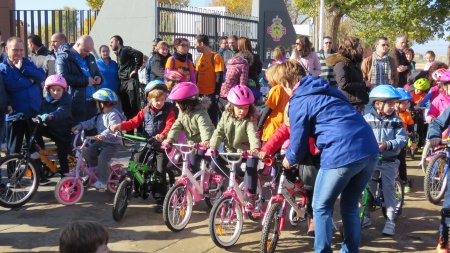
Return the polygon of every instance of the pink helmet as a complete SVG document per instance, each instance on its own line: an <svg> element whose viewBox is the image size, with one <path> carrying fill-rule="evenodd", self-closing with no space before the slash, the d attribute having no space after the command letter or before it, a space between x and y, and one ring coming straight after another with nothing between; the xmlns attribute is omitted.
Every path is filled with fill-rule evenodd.
<svg viewBox="0 0 450 253"><path fill-rule="evenodd" d="M49 88L53 86L60 86L65 90L63 91L67 91L67 83L65 79L61 76L56 74L48 77L47 78L45 81L45 89L48 91Z"/></svg>
<svg viewBox="0 0 450 253"><path fill-rule="evenodd" d="M176 70L172 70L165 74L164 77L168 80L170 80L182 82L187 82L188 80L184 74L179 71Z"/></svg>
<svg viewBox="0 0 450 253"><path fill-rule="evenodd" d="M227 100L231 103L235 105L241 106L242 105L248 105L253 103L254 101L254 96L252 92L247 86L243 85L237 85L233 87L232 87L229 92L227 96Z"/></svg>
<svg viewBox="0 0 450 253"><path fill-rule="evenodd" d="M450 71L448 70L443 74L441 75L443 76L441 76L439 81L444 83L449 82L450 82Z"/></svg>
<svg viewBox="0 0 450 253"><path fill-rule="evenodd" d="M191 82L181 82L174 87L168 97L170 99L176 101L190 99L194 99L198 97L199 91L198 87L193 83Z"/></svg>
<svg viewBox="0 0 450 253"><path fill-rule="evenodd" d="M439 68L441 69L438 69L432 73L432 78L436 81L440 81L441 78L444 73L448 71L448 70L444 68Z"/></svg>

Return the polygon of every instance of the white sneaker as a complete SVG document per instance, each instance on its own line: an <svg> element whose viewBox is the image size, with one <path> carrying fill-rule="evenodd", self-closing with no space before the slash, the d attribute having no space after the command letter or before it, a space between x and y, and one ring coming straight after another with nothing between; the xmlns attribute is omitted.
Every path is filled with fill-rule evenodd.
<svg viewBox="0 0 450 253"><path fill-rule="evenodd" d="M38 153L39 152L35 152L30 155L30 159L39 159L40 157Z"/></svg>
<svg viewBox="0 0 450 253"><path fill-rule="evenodd" d="M370 217L364 216L363 219L361 226L361 228L369 227L371 225L371 221Z"/></svg>
<svg viewBox="0 0 450 253"><path fill-rule="evenodd" d="M395 223L392 221L387 221L385 224L385 226L382 232L382 234L389 236L393 236L395 233Z"/></svg>
<svg viewBox="0 0 450 253"><path fill-rule="evenodd" d="M101 192L104 192L106 190L107 186L107 185L97 180L94 184L92 184L93 187L97 189Z"/></svg>

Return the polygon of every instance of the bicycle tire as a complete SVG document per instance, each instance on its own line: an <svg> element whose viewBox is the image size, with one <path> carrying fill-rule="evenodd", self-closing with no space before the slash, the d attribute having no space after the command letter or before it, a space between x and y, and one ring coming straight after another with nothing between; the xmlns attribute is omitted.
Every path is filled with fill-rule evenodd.
<svg viewBox="0 0 450 253"><path fill-rule="evenodd" d="M432 149L430 147L430 143L427 141L422 151L421 162L421 166L424 173L426 174L426 172L428 164L426 160L427 157L431 155L432 151Z"/></svg>
<svg viewBox="0 0 450 253"><path fill-rule="evenodd" d="M208 207L209 208L211 209L217 201L221 198L224 188L224 187L222 184L221 187L213 194L212 194L211 193L209 197L205 197L205 202ZM208 185L211 185L212 183L212 176L210 176L210 179ZM211 196L212 195L214 195L215 196Z"/></svg>
<svg viewBox="0 0 450 253"><path fill-rule="evenodd" d="M57 184L54 190L54 195L58 203L65 205L73 205L77 203L82 197L84 193L84 187L83 182L79 179L74 178L76 177L63 177ZM75 186L74 184L75 181Z"/></svg>
<svg viewBox="0 0 450 253"><path fill-rule="evenodd" d="M8 174L8 167L13 169L9 176L6 176L7 180L6 187L1 190L0 195L0 206L7 208L18 208L30 201L37 191L39 187L39 181L40 177L39 172L36 165L31 159L26 166L26 158L21 154L15 154L13 155L8 155L0 159L0 168Z"/></svg>
<svg viewBox="0 0 450 253"><path fill-rule="evenodd" d="M238 202L233 198L228 196L226 197L224 196L215 203L210 213L209 220L209 229L210 235L215 245L221 248L228 248L232 246L236 243L240 236L242 231L243 225L243 216L242 209ZM226 240L222 238L224 232L231 231L230 238ZM235 228L229 230L228 227L234 225L235 225ZM222 218L222 214L227 215ZM233 221L230 223L230 219Z"/></svg>
<svg viewBox="0 0 450 253"><path fill-rule="evenodd" d="M396 209L394 212L394 220L398 220L397 219L401 214L404 201L404 189L403 184L399 178L397 177L395 180L396 200L397 200ZM385 205L382 205L382 211L383 215L387 220L387 211Z"/></svg>
<svg viewBox="0 0 450 253"><path fill-rule="evenodd" d="M113 205L112 216L113 214L113 219L116 221L120 221L123 217L128 205L130 199L130 195L132 191L132 186L131 181L127 179L129 178L124 178L124 179L119 185L115 194Z"/></svg>
<svg viewBox="0 0 450 253"><path fill-rule="evenodd" d="M445 153L437 153L433 158L428 165L424 180L424 193L426 197L429 202L436 205L441 201L444 196L446 188L446 181L448 177L441 179L441 178L444 173L446 165L446 161L447 157Z"/></svg>
<svg viewBox="0 0 450 253"><path fill-rule="evenodd" d="M182 230L186 227L189 222L192 215L193 205L193 198L191 192L187 188L187 186L180 184L176 184L172 187L171 187L165 197L163 205L163 218L166 225L170 230L174 232L178 232Z"/></svg>
<svg viewBox="0 0 450 253"><path fill-rule="evenodd" d="M280 234L279 228L280 228L281 217L280 216L281 204L278 202L274 202L271 206L266 217L266 220L262 231L260 247L260 253L271 253L275 252L275 251ZM269 235L274 234L271 236Z"/></svg>

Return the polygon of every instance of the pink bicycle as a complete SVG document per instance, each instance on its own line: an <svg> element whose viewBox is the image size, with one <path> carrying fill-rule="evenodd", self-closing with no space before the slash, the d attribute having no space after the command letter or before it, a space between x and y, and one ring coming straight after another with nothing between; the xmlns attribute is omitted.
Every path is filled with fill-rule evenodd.
<svg viewBox="0 0 450 253"><path fill-rule="evenodd" d="M231 165L228 189L224 192L222 197L214 204L210 213L209 222L209 229L211 238L216 245L221 248L227 248L233 246L239 238L242 231L243 222L247 217L252 220L255 220L264 215L264 210L263 206L264 200L262 193L261 179L258 174L258 181L256 193L257 194L257 198L255 202L256 206L252 212L245 212L245 206L248 186L245 181L239 184L236 180L236 166L244 159L258 159L249 155L244 151L239 150L235 153L219 153L220 156Z"/></svg>
<svg viewBox="0 0 450 253"><path fill-rule="evenodd" d="M76 143L81 133L77 133L73 142L73 146L77 154L77 163L74 170L64 175L66 176L57 183L54 192L55 197L60 204L67 205L74 205L81 199L84 193L84 185L88 183L93 185L97 180L97 167L88 167L82 156L82 154L88 141L95 139L92 137L85 137L81 146L76 146ZM117 189L121 176L127 172L123 168L124 164L116 164L111 166L110 167L110 174L108 179L107 188L111 193L115 193Z"/></svg>
<svg viewBox="0 0 450 253"><path fill-rule="evenodd" d="M184 229L190 221L194 204L204 199L208 207L212 207L214 203L222 194L222 188L223 176L214 173L207 165L206 161L202 159L200 166L200 171L193 175L189 169L189 155L196 150L202 149L196 144L190 142L186 144L173 144L171 145L181 153L183 159L182 172L181 176L169 190L165 197L163 208L163 215L164 221L168 228L174 232L178 232Z"/></svg>

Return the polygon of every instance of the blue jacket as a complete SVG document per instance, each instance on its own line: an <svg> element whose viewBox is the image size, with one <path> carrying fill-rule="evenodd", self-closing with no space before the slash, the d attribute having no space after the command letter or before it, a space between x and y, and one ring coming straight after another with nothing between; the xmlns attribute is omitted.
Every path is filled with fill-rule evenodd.
<svg viewBox="0 0 450 253"><path fill-rule="evenodd" d="M384 116L380 117L375 108L372 108L370 112L363 116L372 129L377 142L384 142L386 145L386 149L382 153L383 160L390 161L394 161L402 148L405 147L407 139L406 132L404 129L402 121L398 116L393 113L389 116Z"/></svg>
<svg viewBox="0 0 450 253"><path fill-rule="evenodd" d="M291 165L303 161L309 151L309 136L315 139L315 146L322 151L321 160L321 169L333 169L338 168L372 155L379 153L379 148L370 127L366 122L361 114L357 112L340 91L330 86L325 80L309 76L302 77L299 87L295 91L290 101L289 114L291 131L291 135L296 137L290 139L290 146L285 156Z"/></svg>
<svg viewBox="0 0 450 253"><path fill-rule="evenodd" d="M103 84L102 82L101 88L108 88L112 90L118 95L119 89L120 84L118 76L118 66L116 62L110 59L109 63L107 64L102 58L98 58L96 62L99 70L102 75L104 79Z"/></svg>
<svg viewBox="0 0 450 253"><path fill-rule="evenodd" d="M69 93L65 92L61 98L57 100L53 99L48 93L40 110L40 114L49 114L53 117L51 121L47 121L46 123L50 134L57 138L65 140L66 142L70 142L72 138L71 135L71 129L74 125L74 122L71 111L72 103L72 99Z"/></svg>
<svg viewBox="0 0 450 253"><path fill-rule="evenodd" d="M4 116L4 114L7 114L7 107L9 103L8 96L6 92L5 85L2 76L1 72L0 74L0 116ZM1 130L1 126L0 128Z"/></svg>
<svg viewBox="0 0 450 253"><path fill-rule="evenodd" d="M42 98L39 87L45 79L46 75L43 69L39 69L30 60L23 58L22 66L20 70L13 65L9 65L7 56L0 65L0 71L2 74L5 87L8 96L16 113L20 112L29 117L33 117L37 115L42 103Z"/></svg>

